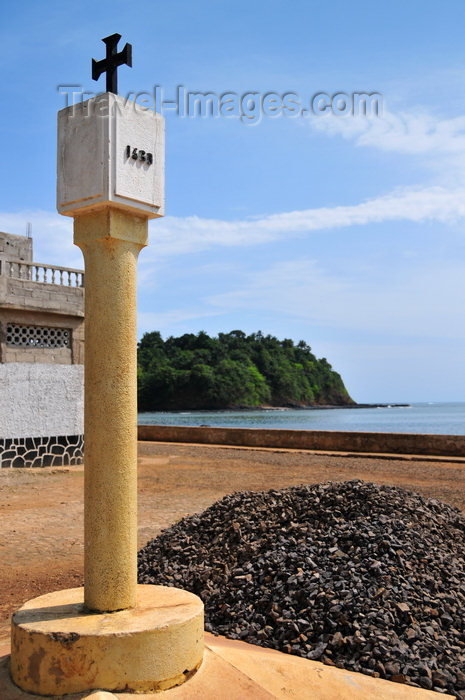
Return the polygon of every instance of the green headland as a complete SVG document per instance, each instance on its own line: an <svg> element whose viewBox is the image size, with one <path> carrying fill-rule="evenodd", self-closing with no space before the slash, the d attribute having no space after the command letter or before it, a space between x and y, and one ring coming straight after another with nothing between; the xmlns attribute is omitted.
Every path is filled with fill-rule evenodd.
<svg viewBox="0 0 465 700"><path fill-rule="evenodd" d="M305 341L301 340L296 344L290 339L280 340L270 335L263 335L260 331L247 335L239 329L213 337L204 332L163 339L158 331L146 333L138 344L138 391L139 411L246 408L266 406L283 406L300 407L329 405L334 406L355 405L345 387L342 379L325 358L317 359Z"/></svg>

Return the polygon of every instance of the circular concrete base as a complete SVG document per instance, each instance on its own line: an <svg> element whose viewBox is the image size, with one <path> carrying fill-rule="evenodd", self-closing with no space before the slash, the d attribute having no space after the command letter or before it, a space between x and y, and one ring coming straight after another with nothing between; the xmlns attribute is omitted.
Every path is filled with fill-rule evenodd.
<svg viewBox="0 0 465 700"><path fill-rule="evenodd" d="M138 604L132 609L108 613L89 612L84 607L83 588L64 590L45 595L29 601L12 616L11 675L14 682L25 691L45 695L62 695L95 689L132 692L155 692L181 684L200 666L203 656L204 637L203 622L203 602L194 594L178 589L160 586L138 585Z"/></svg>

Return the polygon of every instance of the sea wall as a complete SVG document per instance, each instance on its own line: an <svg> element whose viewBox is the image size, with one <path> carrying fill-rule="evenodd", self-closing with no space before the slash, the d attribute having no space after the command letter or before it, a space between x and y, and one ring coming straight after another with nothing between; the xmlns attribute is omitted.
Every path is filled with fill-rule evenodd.
<svg viewBox="0 0 465 700"><path fill-rule="evenodd" d="M138 425L138 440L145 441L191 443L273 448L280 448L344 452L404 454L465 457L465 436L362 432L290 430L286 429L259 429L237 428L169 426L146 425Z"/></svg>

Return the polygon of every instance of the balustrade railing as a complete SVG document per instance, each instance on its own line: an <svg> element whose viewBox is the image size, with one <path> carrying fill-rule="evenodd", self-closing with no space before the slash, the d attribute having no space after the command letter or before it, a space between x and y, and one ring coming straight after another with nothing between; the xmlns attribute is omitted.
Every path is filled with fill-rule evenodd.
<svg viewBox="0 0 465 700"><path fill-rule="evenodd" d="M84 274L82 270L76 269L36 263L18 262L3 260L0 265L0 274L5 275L11 278L41 283L80 288L84 286Z"/></svg>

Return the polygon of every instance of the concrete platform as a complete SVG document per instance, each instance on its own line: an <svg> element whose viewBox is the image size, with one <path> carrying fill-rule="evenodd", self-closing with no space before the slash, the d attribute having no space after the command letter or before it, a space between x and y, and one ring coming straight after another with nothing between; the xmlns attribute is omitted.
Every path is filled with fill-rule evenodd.
<svg viewBox="0 0 465 700"><path fill-rule="evenodd" d="M13 681L27 693L48 696L75 694L93 689L104 688L113 692L152 693L162 691L185 682L202 664L204 637L204 605L200 598L192 593L178 588L155 585L137 585L137 605L133 608L106 613L87 610L84 604L84 591L82 587L52 592L28 601L12 616L10 670Z"/></svg>
<svg viewBox="0 0 465 700"><path fill-rule="evenodd" d="M321 663L304 659L206 633L204 660L199 670L183 685L158 693L143 693L135 695L130 693L113 693L98 691L62 696L68 700L82 700L87 697L96 700L136 700L160 700L164 696L169 700L378 700L423 700L445 698L453 699L453 696L415 688L327 666ZM12 683L9 673L9 645L0 647L0 700L43 700L43 696L25 693Z"/></svg>

